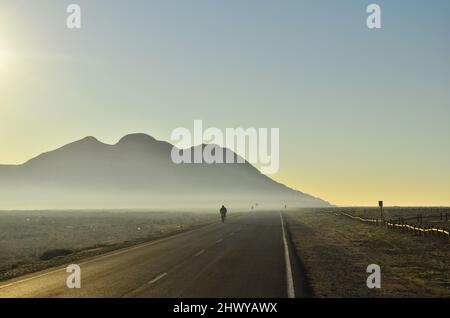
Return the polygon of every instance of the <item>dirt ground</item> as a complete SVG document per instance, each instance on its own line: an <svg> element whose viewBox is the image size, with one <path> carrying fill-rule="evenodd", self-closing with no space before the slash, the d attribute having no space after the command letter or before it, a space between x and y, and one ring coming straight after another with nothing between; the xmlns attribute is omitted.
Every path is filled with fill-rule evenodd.
<svg viewBox="0 0 450 318"><path fill-rule="evenodd" d="M218 220L218 215L210 213L169 212L68 211L12 211L8 212L0 211L0 280L3 280L84 258L104 253L115 249L149 241L207 224ZM55 255L50 259L45 255Z"/></svg>
<svg viewBox="0 0 450 318"><path fill-rule="evenodd" d="M316 297L450 297L450 240L434 238L424 238L374 225L361 223L340 215L345 209L331 209L301 209L284 213L296 250L306 269L307 275ZM369 289L365 283L370 274L365 272L369 264L378 264L381 268L381 289Z"/></svg>

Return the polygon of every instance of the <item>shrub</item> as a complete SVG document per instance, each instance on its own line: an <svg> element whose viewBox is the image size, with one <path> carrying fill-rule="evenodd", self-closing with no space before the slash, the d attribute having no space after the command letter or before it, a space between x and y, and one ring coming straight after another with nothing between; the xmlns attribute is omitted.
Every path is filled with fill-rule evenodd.
<svg viewBox="0 0 450 318"><path fill-rule="evenodd" d="M72 250L64 249L56 249L54 250L49 250L44 252L40 257L41 260L48 260L52 259L56 257L68 255L73 253L73 251Z"/></svg>

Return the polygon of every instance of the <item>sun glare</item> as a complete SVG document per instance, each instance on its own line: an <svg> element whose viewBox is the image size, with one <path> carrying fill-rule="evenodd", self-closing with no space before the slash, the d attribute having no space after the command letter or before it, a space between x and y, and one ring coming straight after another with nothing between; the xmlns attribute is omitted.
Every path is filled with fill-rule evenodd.
<svg viewBox="0 0 450 318"><path fill-rule="evenodd" d="M9 60L10 52L8 52L7 38L6 38L5 34L1 32L0 35L0 71L5 71Z"/></svg>
<svg viewBox="0 0 450 318"><path fill-rule="evenodd" d="M0 72L4 73L5 72L9 69L11 68L9 67L12 62L12 56L11 52L0 46Z"/></svg>
<svg viewBox="0 0 450 318"><path fill-rule="evenodd" d="M5 69L7 64L8 56L6 49L3 47L1 41L0 43L0 71Z"/></svg>
<svg viewBox="0 0 450 318"><path fill-rule="evenodd" d="M0 70L3 70L6 64L6 55L4 51L0 48Z"/></svg>

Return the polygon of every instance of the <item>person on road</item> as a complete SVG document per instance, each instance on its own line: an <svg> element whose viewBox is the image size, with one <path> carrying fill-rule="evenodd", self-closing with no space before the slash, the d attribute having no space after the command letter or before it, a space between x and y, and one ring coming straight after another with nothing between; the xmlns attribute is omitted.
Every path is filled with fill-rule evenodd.
<svg viewBox="0 0 450 318"><path fill-rule="evenodd" d="M227 210L225 206L223 204L220 210L221 217L222 221L223 224L225 221Z"/></svg>

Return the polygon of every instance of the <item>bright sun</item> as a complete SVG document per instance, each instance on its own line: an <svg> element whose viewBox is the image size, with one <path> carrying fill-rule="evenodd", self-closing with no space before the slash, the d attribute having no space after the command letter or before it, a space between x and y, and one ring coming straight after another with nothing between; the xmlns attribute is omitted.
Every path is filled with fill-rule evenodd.
<svg viewBox="0 0 450 318"><path fill-rule="evenodd" d="M4 48L0 47L0 71L5 71L8 64L8 59L9 61L8 54L8 53Z"/></svg>
<svg viewBox="0 0 450 318"><path fill-rule="evenodd" d="M3 51L0 49L0 68L3 68L4 64L4 61L5 59Z"/></svg>
<svg viewBox="0 0 450 318"><path fill-rule="evenodd" d="M0 70L3 70L6 65L6 61L7 59L5 50L1 47L0 48Z"/></svg>
<svg viewBox="0 0 450 318"><path fill-rule="evenodd" d="M4 34L0 34L0 71L4 71L7 65L8 61L8 53L7 49L5 45L5 37L1 36Z"/></svg>

